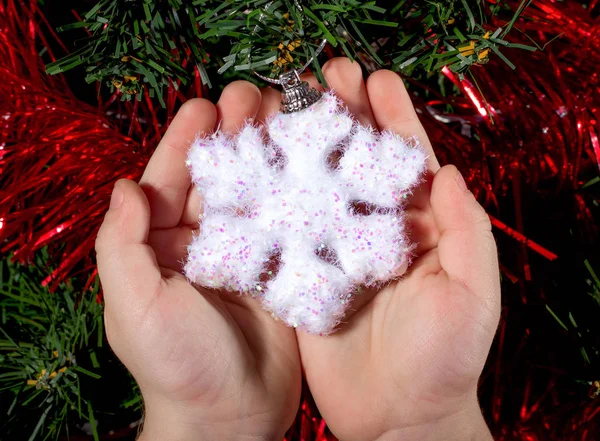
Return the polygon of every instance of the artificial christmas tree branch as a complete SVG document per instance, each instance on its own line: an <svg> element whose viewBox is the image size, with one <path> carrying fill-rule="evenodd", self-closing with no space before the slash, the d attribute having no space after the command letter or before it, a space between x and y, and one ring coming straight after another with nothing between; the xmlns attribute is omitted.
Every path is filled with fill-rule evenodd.
<svg viewBox="0 0 600 441"><path fill-rule="evenodd" d="M85 28L91 35L77 42L74 52L46 67L49 74L58 74L82 65L86 66L88 82L100 81L122 92L122 99L141 98L147 84L150 96L162 100L164 90L172 84L176 87L188 84L197 75L206 86L215 83L215 75L231 72L246 75L254 70L274 78L289 68L298 68L313 55L316 47L324 39L341 54L360 59L372 66L385 66L409 75L418 72L438 72L446 65L456 72L465 72L471 65L486 63L490 56L496 56L514 67L500 50L506 46L535 51L533 46L509 43L505 38L528 3L523 0L514 11L503 2L449 0L433 2L409 1L308 0L301 2L289 0L169 0L134 0L125 2L117 0L101 0L78 22L62 27L62 31ZM492 27L488 22L497 15L505 18L504 26ZM382 28L387 28L384 38L381 33Z"/></svg>
<svg viewBox="0 0 600 441"><path fill-rule="evenodd" d="M45 249L38 257L36 264L26 267L6 261L0 261L0 391L10 392L14 397L5 416L7 420L1 426L21 427L34 440L38 434L46 439L58 439L65 429L69 417L94 422L92 404L82 393L82 383L98 380L101 376L96 373L100 366L97 354L103 346L102 306L98 300L99 284L97 279L91 288L80 292L81 288L74 280L60 285L57 293L51 293L39 283L48 268L48 257ZM19 410L27 405L33 412L26 414Z"/></svg>

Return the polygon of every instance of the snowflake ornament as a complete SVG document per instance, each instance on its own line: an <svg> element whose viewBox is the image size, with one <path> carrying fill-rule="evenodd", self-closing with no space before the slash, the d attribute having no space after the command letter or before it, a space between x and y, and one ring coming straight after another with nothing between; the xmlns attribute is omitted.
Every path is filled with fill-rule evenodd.
<svg viewBox="0 0 600 441"><path fill-rule="evenodd" d="M327 92L316 104L298 112L287 114L279 113L268 122L265 129L248 124L236 137L218 133L210 137L196 140L190 151L188 160L193 182L203 196L204 206L199 235L189 245L185 273L190 280L202 286L249 294L261 300L264 307L288 325L316 334L330 334L342 318L358 287L380 284L402 275L408 267L412 247L406 236L404 218L399 208L424 171L426 156L416 140L408 141L391 132L379 133L354 121L332 92ZM342 152L337 164L332 164L335 152ZM366 212L354 208L368 206ZM273 264L274 260L280 261L277 269Z"/></svg>

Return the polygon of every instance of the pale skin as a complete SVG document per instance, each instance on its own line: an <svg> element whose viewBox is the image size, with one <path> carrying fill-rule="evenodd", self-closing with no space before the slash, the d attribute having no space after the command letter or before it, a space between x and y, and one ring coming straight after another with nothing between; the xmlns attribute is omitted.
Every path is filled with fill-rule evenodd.
<svg viewBox="0 0 600 441"><path fill-rule="evenodd" d="M209 291L190 285L180 273L185 251L203 206L200 196L192 189L185 163L187 150L197 133L211 134L216 128L234 133L250 117L260 122L279 109L280 93L270 88L260 91L248 82L235 82L227 86L216 106L203 99L191 100L183 106L153 155L139 184L123 179L115 185L110 207L96 241L99 272L104 291L106 332L112 348L139 383L145 402L145 423L140 439L147 441L238 440L282 440L299 407L302 367L317 406L332 432L343 441L492 440L477 403L477 384L499 320L500 290L496 248L487 214L467 189L459 172L452 165L441 168L400 78L387 70L376 72L364 83L359 66L342 58L329 61L323 69L327 82L361 122L419 139L429 153L428 178L407 205L413 240L417 243L416 259L406 275L377 292L367 293L357 299L338 333L325 337L296 332L271 318L254 299ZM315 86L314 77L306 78Z"/></svg>

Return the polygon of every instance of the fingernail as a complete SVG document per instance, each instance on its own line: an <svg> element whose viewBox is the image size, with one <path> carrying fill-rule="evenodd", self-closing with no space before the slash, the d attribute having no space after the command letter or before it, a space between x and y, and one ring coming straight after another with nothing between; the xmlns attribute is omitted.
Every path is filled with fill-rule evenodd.
<svg viewBox="0 0 600 441"><path fill-rule="evenodd" d="M466 183L461 173L457 169L456 181L458 186L462 191L467 192L468 190Z"/></svg>
<svg viewBox="0 0 600 441"><path fill-rule="evenodd" d="M109 208L110 210L114 210L120 207L122 204L124 198L124 194L122 189L116 184L114 188L111 196Z"/></svg>

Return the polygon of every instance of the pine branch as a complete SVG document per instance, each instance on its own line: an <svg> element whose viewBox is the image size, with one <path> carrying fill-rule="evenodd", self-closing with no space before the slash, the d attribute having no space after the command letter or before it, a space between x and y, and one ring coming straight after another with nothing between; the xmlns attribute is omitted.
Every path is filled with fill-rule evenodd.
<svg viewBox="0 0 600 441"><path fill-rule="evenodd" d="M166 87L173 83L177 87L185 86L198 76L207 87L219 81L216 75L231 72L244 76L253 70L274 77L291 68L298 68L306 62L323 39L327 40L333 50L359 60L371 66L386 66L409 75L419 72L436 72L446 65L456 72L463 72L475 64L482 64L495 55L514 67L501 51L505 46L535 51L534 47L509 43L503 38L513 26L526 4L524 0L514 13L502 2L451 0L428 1L404 0L398 2L345 0L234 0L101 0L78 22L62 27L62 31L85 28L92 35L77 42L77 50L64 58L47 66L47 73L56 74L84 65L86 69L88 82L100 81L121 92L123 100L141 99L144 90L149 90L150 97L162 101ZM488 20L499 15L506 15L506 26L489 30Z"/></svg>
<svg viewBox="0 0 600 441"><path fill-rule="evenodd" d="M29 439L58 439L63 432L68 415L74 415L85 422L91 415L81 392L81 383L88 378L95 380L101 377L95 371L99 366L95 353L103 344L102 307L97 301L98 283L86 292L80 292L71 283L61 285L58 292L51 293L38 282L45 276L45 258L41 258L40 266L25 267L5 261L0 264L0 401L12 402L3 418L3 432L9 434L14 430L22 434L24 430L29 431ZM17 409L22 407L28 408L27 412ZM37 415L37 420L32 419L32 415Z"/></svg>

